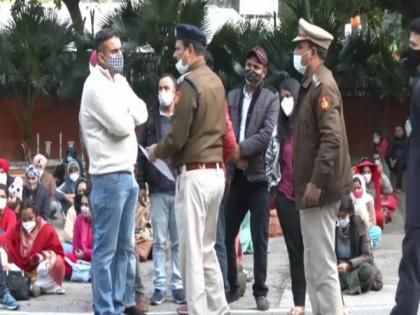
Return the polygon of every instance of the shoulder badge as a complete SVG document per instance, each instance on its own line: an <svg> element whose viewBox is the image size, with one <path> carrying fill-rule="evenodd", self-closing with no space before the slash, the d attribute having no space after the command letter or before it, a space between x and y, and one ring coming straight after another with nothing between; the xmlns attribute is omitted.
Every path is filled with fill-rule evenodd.
<svg viewBox="0 0 420 315"><path fill-rule="evenodd" d="M190 74L191 72L192 71L188 72L180 76L177 80L177 85L181 84L184 80L184 78Z"/></svg>
<svg viewBox="0 0 420 315"><path fill-rule="evenodd" d="M314 74L313 73L312 79L316 87L318 87L321 83L320 79L319 79L318 75Z"/></svg>
<svg viewBox="0 0 420 315"><path fill-rule="evenodd" d="M319 99L319 103L321 110L325 112L329 110L330 106L330 100L328 96L324 96Z"/></svg>

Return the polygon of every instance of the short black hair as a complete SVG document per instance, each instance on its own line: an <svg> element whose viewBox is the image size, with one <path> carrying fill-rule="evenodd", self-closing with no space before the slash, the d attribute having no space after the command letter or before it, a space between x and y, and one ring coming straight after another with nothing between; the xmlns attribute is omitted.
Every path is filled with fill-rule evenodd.
<svg viewBox="0 0 420 315"><path fill-rule="evenodd" d="M0 190L4 190L6 194L7 199L9 196L9 192L8 187L4 184L0 184Z"/></svg>
<svg viewBox="0 0 420 315"><path fill-rule="evenodd" d="M195 53L198 55L200 55L204 56L206 52L206 47L200 42L196 40L188 39L181 39L182 42L184 47L185 48L189 47L191 44L193 48Z"/></svg>
<svg viewBox="0 0 420 315"><path fill-rule="evenodd" d="M351 197L349 196L351 195L346 195L341 198L340 210L338 211L352 214L354 214L355 210L353 202Z"/></svg>
<svg viewBox="0 0 420 315"><path fill-rule="evenodd" d="M321 60L326 61L328 56L328 50L318 45L311 42L310 41L311 48L314 48L316 50L317 54L320 58Z"/></svg>
<svg viewBox="0 0 420 315"><path fill-rule="evenodd" d="M103 51L103 43L110 39L114 37L120 37L117 31L111 28L105 28L101 30L95 35L94 43L96 51L101 52Z"/></svg>
<svg viewBox="0 0 420 315"><path fill-rule="evenodd" d="M24 210L29 209L29 208L33 210L33 214L34 212L35 216L38 216L39 214L39 212L36 206L33 201L29 200L28 200L24 202L22 207L20 211L20 216L21 216Z"/></svg>
<svg viewBox="0 0 420 315"><path fill-rule="evenodd" d="M177 81L174 75L170 73L163 73L160 77L160 79L158 80L160 80L166 77L169 77L173 83L175 90L177 89Z"/></svg>
<svg viewBox="0 0 420 315"><path fill-rule="evenodd" d="M209 68L213 69L214 65L214 59L211 53L207 50L206 50L204 54L204 56L206 63Z"/></svg>
<svg viewBox="0 0 420 315"><path fill-rule="evenodd" d="M414 32L420 35L420 17L417 18L411 21L410 26L410 31L413 32Z"/></svg>

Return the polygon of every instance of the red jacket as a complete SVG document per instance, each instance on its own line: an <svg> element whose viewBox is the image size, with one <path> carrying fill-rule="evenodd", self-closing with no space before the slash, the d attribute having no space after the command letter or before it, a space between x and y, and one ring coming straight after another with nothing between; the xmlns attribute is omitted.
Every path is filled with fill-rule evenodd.
<svg viewBox="0 0 420 315"><path fill-rule="evenodd" d="M4 231L4 233L8 233L16 224L17 221L15 212L14 211L7 207L6 207L4 211L3 215L0 219L0 229Z"/></svg>
<svg viewBox="0 0 420 315"><path fill-rule="evenodd" d="M232 157L237 147L236 137L233 129L232 122L230 118L229 112L227 104L225 104L225 112L226 130L225 134L223 137L223 159L225 163L229 161Z"/></svg>
<svg viewBox="0 0 420 315"><path fill-rule="evenodd" d="M78 214L75 224L73 238L73 249L74 255L77 250L82 250L85 254L83 260L87 261L91 261L92 257L93 247L93 231L92 222L86 218L83 214Z"/></svg>

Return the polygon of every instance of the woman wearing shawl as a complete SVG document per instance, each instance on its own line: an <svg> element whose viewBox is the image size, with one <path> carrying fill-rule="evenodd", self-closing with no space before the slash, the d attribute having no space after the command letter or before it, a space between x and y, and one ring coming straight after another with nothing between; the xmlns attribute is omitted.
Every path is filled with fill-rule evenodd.
<svg viewBox="0 0 420 315"><path fill-rule="evenodd" d="M373 197L368 193L366 191L366 184L365 179L361 174L357 174L353 176L353 189L351 195L352 200L354 205L356 215L359 215L365 225L366 225L370 239L371 239L373 248L379 247L382 235L382 231L376 224L376 216Z"/></svg>
<svg viewBox="0 0 420 315"><path fill-rule="evenodd" d="M8 256L8 261L15 264L21 269L31 274L32 282L31 291L34 296L38 296L42 293L49 293L64 294L64 290L62 286L65 270L63 249L58 236L54 228L38 215L38 211L34 205L29 204L22 207L20 214L20 220L10 232L6 234L0 235L0 243L5 249Z"/></svg>
<svg viewBox="0 0 420 315"><path fill-rule="evenodd" d="M64 214L67 214L68 209L73 205L74 201L75 194L76 184L79 178L82 177L82 174L78 161L70 157L69 156L68 161L66 168L66 174L64 183L59 187L57 188L56 193L56 199L60 201L62 210Z"/></svg>
<svg viewBox="0 0 420 315"><path fill-rule="evenodd" d="M382 180L381 175L376 164L368 160L366 160L359 164L356 168L355 173L360 174L364 177L366 184L366 192L370 194L374 199L375 205L376 223L382 230L384 227L384 214L382 208L382 195L381 190Z"/></svg>

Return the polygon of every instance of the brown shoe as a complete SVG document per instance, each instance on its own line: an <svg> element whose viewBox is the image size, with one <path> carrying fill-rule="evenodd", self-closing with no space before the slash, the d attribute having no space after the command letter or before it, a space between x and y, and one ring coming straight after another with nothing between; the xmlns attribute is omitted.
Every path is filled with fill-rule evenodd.
<svg viewBox="0 0 420 315"><path fill-rule="evenodd" d="M188 309L187 304L184 304L177 308L177 314L180 315L188 315Z"/></svg>
<svg viewBox="0 0 420 315"><path fill-rule="evenodd" d="M141 297L137 302L137 308L143 312L148 312L150 310L150 306L149 302L145 297Z"/></svg>

